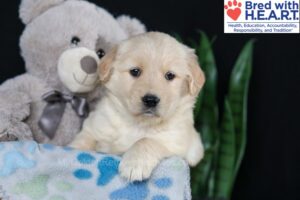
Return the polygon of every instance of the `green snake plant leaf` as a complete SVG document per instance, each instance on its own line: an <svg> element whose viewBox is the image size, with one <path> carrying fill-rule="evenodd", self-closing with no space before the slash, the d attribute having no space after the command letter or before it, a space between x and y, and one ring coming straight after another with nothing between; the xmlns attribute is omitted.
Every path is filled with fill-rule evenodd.
<svg viewBox="0 0 300 200"><path fill-rule="evenodd" d="M219 136L220 138L219 142L218 155L215 180L215 193L214 195L216 199L230 199L231 192L234 172L235 168L236 141L236 137L234 127L233 117L230 105L226 97L225 99L224 108Z"/></svg>
<svg viewBox="0 0 300 200"><path fill-rule="evenodd" d="M192 181L192 185L191 183L192 189L192 195L195 197L206 197L208 194L208 190L209 190L208 186L209 176L211 172L212 161L214 153L214 152L213 148L207 148L205 151L205 155L201 162L197 167L193 168L192 169L192 176L191 174Z"/></svg>
<svg viewBox="0 0 300 200"><path fill-rule="evenodd" d="M247 117L247 103L249 83L251 75L252 69L252 57L254 44L254 40L250 40L244 47L241 52L234 66L230 79L228 97L230 106L232 110L234 125L236 136L236 153L235 170L234 177L236 176L240 166L245 151L246 145L246 139Z"/></svg>
<svg viewBox="0 0 300 200"><path fill-rule="evenodd" d="M201 162L197 167L192 169L192 191L194 196L198 196L202 197L207 195L209 189L208 184L212 168L214 152L215 152L214 147L216 136L218 120L217 106L216 101L216 86L217 74L215 61L213 53L210 42L207 36L203 33L201 33L201 39L199 48L197 48L197 52L200 62L201 67L205 74L206 78L206 82L197 100L194 113L195 125L196 129L201 133L202 140L204 144L205 150L205 154L204 158Z"/></svg>
<svg viewBox="0 0 300 200"><path fill-rule="evenodd" d="M202 89L198 98L196 104L194 111L195 122L201 122L195 125L205 125L209 124L211 128L213 125L217 125L217 118L218 120L216 105L217 105L216 101L217 91L216 93L217 83L217 72L215 60L212 48L211 49L211 44L208 38L205 33L201 32L201 39L199 47L196 49L199 59L200 65L205 75L206 79L205 85ZM205 116L209 114L209 117ZM204 135L202 132L202 138ZM196 127L199 128L204 126Z"/></svg>

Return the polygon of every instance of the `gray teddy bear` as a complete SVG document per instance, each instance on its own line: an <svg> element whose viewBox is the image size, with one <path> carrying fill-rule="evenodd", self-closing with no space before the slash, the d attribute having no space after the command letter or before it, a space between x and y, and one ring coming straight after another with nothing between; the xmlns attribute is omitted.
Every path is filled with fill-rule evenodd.
<svg viewBox="0 0 300 200"><path fill-rule="evenodd" d="M25 61L27 73L6 81L0 87L0 141L15 140L29 140L33 139L41 143L51 143L57 145L67 145L80 130L83 119L87 116L89 109L93 109L96 100L101 96L99 91L97 65L106 52L116 43L133 35L145 32L145 27L137 19L126 16L115 18L105 10L86 1L78 0L22 0L20 7L20 18L26 26L20 40L21 53Z"/></svg>

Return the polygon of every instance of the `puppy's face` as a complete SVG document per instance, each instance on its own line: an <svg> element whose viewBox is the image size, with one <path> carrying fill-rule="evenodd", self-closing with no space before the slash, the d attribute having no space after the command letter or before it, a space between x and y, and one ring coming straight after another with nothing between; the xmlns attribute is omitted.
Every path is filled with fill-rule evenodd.
<svg viewBox="0 0 300 200"><path fill-rule="evenodd" d="M134 116L140 118L147 118L163 120L171 116L188 100L195 99L199 92L204 82L204 76L197 62L197 58L192 50L176 41L175 39L165 34L152 32L138 36L123 42L113 49L103 60L100 64L100 79L106 83L106 88L119 99L128 111Z"/></svg>

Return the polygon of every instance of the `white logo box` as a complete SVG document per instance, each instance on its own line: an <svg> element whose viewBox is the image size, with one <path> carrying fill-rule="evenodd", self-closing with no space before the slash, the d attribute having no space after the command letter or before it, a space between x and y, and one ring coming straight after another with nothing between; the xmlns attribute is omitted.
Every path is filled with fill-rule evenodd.
<svg viewBox="0 0 300 200"><path fill-rule="evenodd" d="M299 0L244 0L230 0L232 1L224 0L224 32L227 33L299 33L299 27L300 23L299 14L299 8L300 4Z"/></svg>

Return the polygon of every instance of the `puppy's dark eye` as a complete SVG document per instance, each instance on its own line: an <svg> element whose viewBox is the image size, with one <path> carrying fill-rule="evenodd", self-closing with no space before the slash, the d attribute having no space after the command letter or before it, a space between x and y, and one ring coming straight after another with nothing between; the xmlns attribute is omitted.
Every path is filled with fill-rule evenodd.
<svg viewBox="0 0 300 200"><path fill-rule="evenodd" d="M130 74L134 77L139 77L141 74L141 69L137 68L134 68L130 70Z"/></svg>
<svg viewBox="0 0 300 200"><path fill-rule="evenodd" d="M75 36L71 39L71 44L76 45L78 45L80 41L81 41L79 37Z"/></svg>
<svg viewBox="0 0 300 200"><path fill-rule="evenodd" d="M176 76L175 74L171 72L167 72L165 75L166 80L170 81L174 79Z"/></svg>
<svg viewBox="0 0 300 200"><path fill-rule="evenodd" d="M104 57L105 53L106 52L102 49L100 49L96 52L100 60L102 57Z"/></svg>

